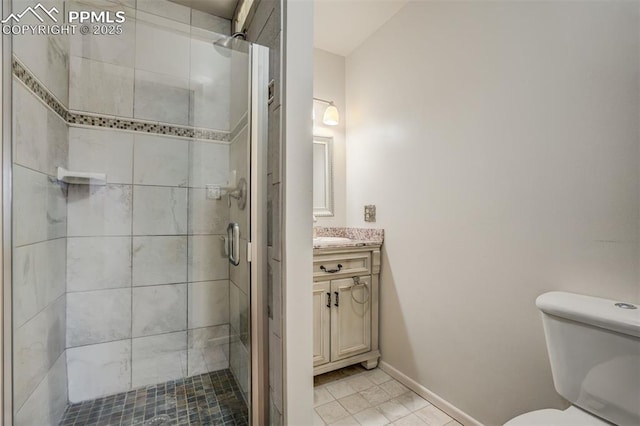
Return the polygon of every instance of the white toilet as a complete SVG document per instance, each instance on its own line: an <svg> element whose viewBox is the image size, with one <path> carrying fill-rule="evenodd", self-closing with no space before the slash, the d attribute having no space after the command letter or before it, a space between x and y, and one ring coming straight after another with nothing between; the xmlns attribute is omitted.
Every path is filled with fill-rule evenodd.
<svg viewBox="0 0 640 426"><path fill-rule="evenodd" d="M505 426L601 425L640 426L640 310L632 305L605 299L563 292L551 292L539 296L535 303L542 312L544 329L555 387L556 391L573 405L566 410L544 409L522 414L507 422Z"/></svg>

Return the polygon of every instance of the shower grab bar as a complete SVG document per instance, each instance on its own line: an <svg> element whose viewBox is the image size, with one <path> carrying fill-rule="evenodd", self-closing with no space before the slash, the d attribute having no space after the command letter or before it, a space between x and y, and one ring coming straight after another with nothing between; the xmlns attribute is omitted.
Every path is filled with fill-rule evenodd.
<svg viewBox="0 0 640 426"><path fill-rule="evenodd" d="M240 228L238 223L229 223L227 230L227 234L228 254L229 262L235 266L238 266L240 262Z"/></svg>

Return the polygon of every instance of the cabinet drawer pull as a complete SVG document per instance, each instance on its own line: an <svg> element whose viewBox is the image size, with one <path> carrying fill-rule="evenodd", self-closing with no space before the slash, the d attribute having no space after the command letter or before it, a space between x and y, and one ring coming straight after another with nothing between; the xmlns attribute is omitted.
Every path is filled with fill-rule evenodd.
<svg viewBox="0 0 640 426"><path fill-rule="evenodd" d="M336 290L336 292L334 292L335 296L335 304L333 304L337 307L339 307L339 294Z"/></svg>
<svg viewBox="0 0 640 426"><path fill-rule="evenodd" d="M325 293L327 294L327 303L326 307L329 308L331 308L331 293L329 292Z"/></svg>
<svg viewBox="0 0 640 426"><path fill-rule="evenodd" d="M327 270L325 266L323 265L320 266L320 270L321 270L328 273L336 273L341 271L343 267L343 265L342 264L338 264L337 267L337 269L331 269Z"/></svg>

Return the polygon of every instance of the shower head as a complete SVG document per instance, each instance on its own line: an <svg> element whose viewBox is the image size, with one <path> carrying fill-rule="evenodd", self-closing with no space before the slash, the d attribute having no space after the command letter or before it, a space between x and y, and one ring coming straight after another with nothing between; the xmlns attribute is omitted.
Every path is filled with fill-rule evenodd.
<svg viewBox="0 0 640 426"><path fill-rule="evenodd" d="M225 56L230 56L230 53L237 44L237 40L246 40L246 33L242 32L237 32L228 37L222 37L214 41L213 40L213 45L216 50Z"/></svg>

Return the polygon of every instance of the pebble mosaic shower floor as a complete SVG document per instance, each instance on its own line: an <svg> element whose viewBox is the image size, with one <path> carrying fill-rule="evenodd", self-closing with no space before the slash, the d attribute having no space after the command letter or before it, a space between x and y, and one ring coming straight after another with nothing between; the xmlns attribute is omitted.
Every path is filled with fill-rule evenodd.
<svg viewBox="0 0 640 426"><path fill-rule="evenodd" d="M248 410L241 391L230 370L226 369L201 375L149 386L127 392L69 405L59 426L133 426L206 425L248 425Z"/></svg>

